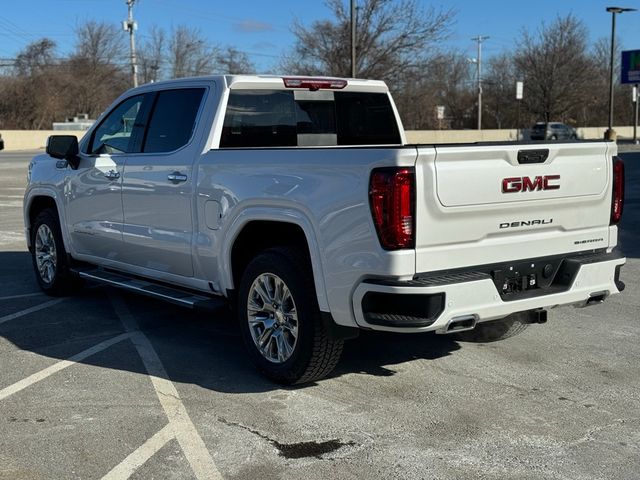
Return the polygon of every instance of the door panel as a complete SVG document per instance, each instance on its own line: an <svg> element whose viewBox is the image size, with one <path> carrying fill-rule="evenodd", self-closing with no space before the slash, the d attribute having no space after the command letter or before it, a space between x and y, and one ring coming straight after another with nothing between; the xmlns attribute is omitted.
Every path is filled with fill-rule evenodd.
<svg viewBox="0 0 640 480"><path fill-rule="evenodd" d="M118 260L122 244L122 228L123 216L121 194L124 157L120 156L101 155L96 157L88 156L83 156L77 171L66 179L65 190L65 195L67 219L73 249L77 253L113 259Z"/></svg>
<svg viewBox="0 0 640 480"><path fill-rule="evenodd" d="M193 229L191 207L193 191L191 180L191 158L187 155L174 154L130 157L127 162L123 187L124 228L125 258L127 263L183 276L193 276L193 269L191 254L191 238ZM169 175L184 175L185 181L169 181Z"/></svg>
<svg viewBox="0 0 640 480"><path fill-rule="evenodd" d="M123 203L124 215L123 238L125 245L124 253L127 263L182 276L193 277L192 244L193 229L192 210L193 194L192 165L197 153L191 140L193 136L196 119L205 90L201 88L187 88L162 91L157 94L150 116L142 147L142 154L129 157L125 167L123 186Z"/></svg>
<svg viewBox="0 0 640 480"><path fill-rule="evenodd" d="M111 110L94 130L86 152L82 153L78 170L69 174L65 181L65 196L67 221L74 253L116 260L121 260L123 215L122 202L122 181L127 155L135 151L139 142L149 99L149 95L136 95L121 102Z"/></svg>

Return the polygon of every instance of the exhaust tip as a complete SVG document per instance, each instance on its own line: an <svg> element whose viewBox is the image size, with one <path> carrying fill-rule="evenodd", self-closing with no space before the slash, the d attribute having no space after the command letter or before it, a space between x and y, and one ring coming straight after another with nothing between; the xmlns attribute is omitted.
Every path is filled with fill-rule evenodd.
<svg viewBox="0 0 640 480"><path fill-rule="evenodd" d="M451 333L469 330L471 330L475 328L478 319L478 315L472 314L474 315L467 315L455 317L448 323L446 328L443 333Z"/></svg>
<svg viewBox="0 0 640 480"><path fill-rule="evenodd" d="M607 297L607 292L602 292L604 293L599 293L591 294L586 303L587 306L589 306L603 303L606 297Z"/></svg>

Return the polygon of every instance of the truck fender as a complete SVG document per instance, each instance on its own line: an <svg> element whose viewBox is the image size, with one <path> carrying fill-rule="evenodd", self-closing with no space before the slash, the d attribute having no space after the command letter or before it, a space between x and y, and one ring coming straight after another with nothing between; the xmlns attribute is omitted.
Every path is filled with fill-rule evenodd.
<svg viewBox="0 0 640 480"><path fill-rule="evenodd" d="M30 211L35 198L42 197L47 197L51 199L55 202L59 219L60 227L62 233L63 241L66 252L72 253L68 229L65 220L65 212L63 204L63 200L53 188L45 187L36 187L29 189L25 195L23 213L23 214L27 246L31 249L31 244L30 231L31 227L30 218Z"/></svg>
<svg viewBox="0 0 640 480"><path fill-rule="evenodd" d="M235 241L246 225L253 221L269 221L294 224L301 228L304 233L309 251L312 267L314 281L319 307L321 311L329 312L324 276L324 272L321 252L318 240L317 230L313 223L305 213L292 208L251 207L244 210L237 215L230 224L222 243L218 276L221 280L222 291L234 289L232 262L232 251Z"/></svg>

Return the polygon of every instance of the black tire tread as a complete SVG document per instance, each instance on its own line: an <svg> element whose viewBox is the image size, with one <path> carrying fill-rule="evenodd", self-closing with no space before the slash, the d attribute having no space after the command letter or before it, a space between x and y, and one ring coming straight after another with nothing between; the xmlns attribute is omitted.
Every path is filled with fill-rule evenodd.
<svg viewBox="0 0 640 480"><path fill-rule="evenodd" d="M82 281L70 271L59 222L59 218L57 210L52 208L45 208L37 214L32 225L30 234L33 250L32 255L32 259L37 280L41 288L47 295L54 296L67 296L76 292L78 288L82 286ZM47 286L41 279L35 261L35 233L38 227L45 222L50 228L55 239L57 260L56 273L53 283Z"/></svg>
<svg viewBox="0 0 640 480"><path fill-rule="evenodd" d="M277 371L271 368L265 368L256 363L257 368L267 377L279 383L286 384L299 384L308 383L326 377L336 366L339 361L343 348L344 343L343 339L334 339L329 336L322 322L315 293L315 287L308 257L300 247L294 246L282 246L267 249L258 255L248 266L247 270L255 263L265 262L278 265L287 265L295 269L302 278L302 290L305 296L305 301L310 302L311 318L313 325L312 343L307 363L303 362L286 371ZM239 302L238 313L242 312L243 307L240 303L244 301L239 294ZM297 303L301 299L296 299Z"/></svg>

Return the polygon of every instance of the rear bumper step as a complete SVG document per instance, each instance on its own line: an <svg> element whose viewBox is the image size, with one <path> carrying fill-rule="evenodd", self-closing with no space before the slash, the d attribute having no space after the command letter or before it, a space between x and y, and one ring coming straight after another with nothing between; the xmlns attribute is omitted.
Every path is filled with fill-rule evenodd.
<svg viewBox="0 0 640 480"><path fill-rule="evenodd" d="M129 276L123 273L106 270L99 268L91 268L89 269L78 269L73 271L80 277L89 280L112 286L151 297L185 307L194 309L211 311L216 310L227 305L226 300L222 297L213 297L200 294L184 289L155 282L137 277Z"/></svg>
<svg viewBox="0 0 640 480"><path fill-rule="evenodd" d="M356 289L352 298L352 305L358 326L368 329L401 332L436 331L440 333L475 327L472 317L478 322L500 319L517 312L536 311L537 315L531 319L534 324L546 322L547 309L562 305L586 306L601 303L607 296L620 292L619 270L627 260L617 253L598 253L600 254L571 256L558 263L557 273L562 274L562 281L544 288L522 292L506 298L498 288L494 277L489 272L473 268L474 272L425 276L407 282L375 280L364 281Z"/></svg>

